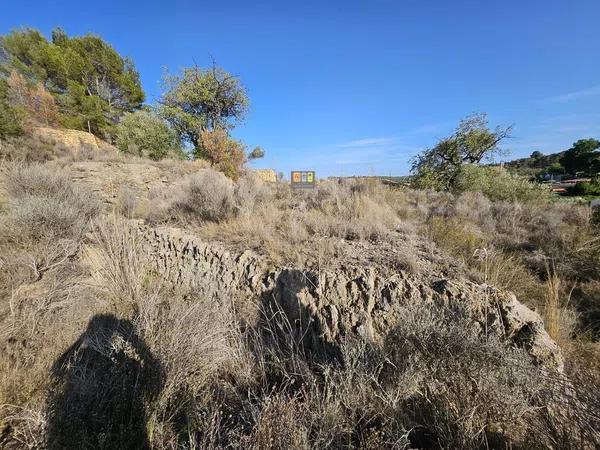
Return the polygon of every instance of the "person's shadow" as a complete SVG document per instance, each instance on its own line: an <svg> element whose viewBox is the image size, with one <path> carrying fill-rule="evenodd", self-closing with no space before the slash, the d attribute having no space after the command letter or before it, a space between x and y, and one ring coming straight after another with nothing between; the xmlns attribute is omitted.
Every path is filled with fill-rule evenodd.
<svg viewBox="0 0 600 450"><path fill-rule="evenodd" d="M108 315L95 315L89 322L87 329L72 346L54 362L52 369L53 382L48 399L48 432L47 449L148 449L147 419L144 405L159 393L163 382L163 369L144 343L136 334L131 322Z"/></svg>

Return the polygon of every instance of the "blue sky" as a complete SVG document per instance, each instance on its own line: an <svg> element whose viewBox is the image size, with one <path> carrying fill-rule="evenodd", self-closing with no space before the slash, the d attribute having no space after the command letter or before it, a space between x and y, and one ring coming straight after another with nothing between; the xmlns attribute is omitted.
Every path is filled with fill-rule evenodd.
<svg viewBox="0 0 600 450"><path fill-rule="evenodd" d="M172 71L194 64L208 65L213 57L218 64L241 78L251 99L251 108L245 121L232 133L250 146L262 145L268 156L252 165L287 172L293 169L315 169L319 175L407 174L412 156L451 132L461 117L475 111L487 111L492 125L514 125L513 137L505 145L513 157L527 156L535 149L547 153L567 148L575 139L600 136L600 34L598 30L600 0L508 0L386 1L382 0L288 1L100 1L96 2L0 0L0 34L25 26L37 28L48 35L53 27L61 26L70 34L97 33L135 61L150 103L160 96L160 79L165 67Z"/></svg>

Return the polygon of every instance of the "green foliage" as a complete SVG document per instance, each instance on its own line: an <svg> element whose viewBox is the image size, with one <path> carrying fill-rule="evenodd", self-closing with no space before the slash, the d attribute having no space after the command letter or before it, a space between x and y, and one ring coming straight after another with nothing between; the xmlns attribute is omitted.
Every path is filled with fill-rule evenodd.
<svg viewBox="0 0 600 450"><path fill-rule="evenodd" d="M600 196L600 180L595 179L590 182L585 181L576 183L576 184L568 189L568 194L575 196Z"/></svg>
<svg viewBox="0 0 600 450"><path fill-rule="evenodd" d="M492 200L515 201L527 202L534 201L547 201L550 197L550 191L545 187L537 183L528 181L526 178L497 167L470 165L464 165L456 177L455 188L456 192L474 191L481 192Z"/></svg>
<svg viewBox="0 0 600 450"><path fill-rule="evenodd" d="M510 135L511 127L505 128L498 127L493 131L489 129L486 113L478 113L463 119L452 135L441 140L435 147L426 150L413 160L411 171L414 176L415 187L442 190L452 189L462 166L466 164L477 164L485 158L488 158L501 151L498 146L502 140Z"/></svg>
<svg viewBox="0 0 600 450"><path fill-rule="evenodd" d="M160 113L171 125L178 134L181 140L192 144L198 153L201 132L232 128L235 122L240 121L245 115L249 102L244 89L239 80L222 69L214 66L208 70L197 67L186 68L180 76L165 76L166 91L162 97Z"/></svg>
<svg viewBox="0 0 600 450"><path fill-rule="evenodd" d="M248 159L252 160L262 158L265 156L265 152L260 146L256 146L248 155Z"/></svg>
<svg viewBox="0 0 600 450"><path fill-rule="evenodd" d="M593 139L580 139L568 150L564 154L560 161L561 165L565 168L567 172L574 175L580 172L582 172L588 175L593 175L600 172L600 153L596 151L600 148L600 141Z"/></svg>
<svg viewBox="0 0 600 450"><path fill-rule="evenodd" d="M181 151L176 134L161 118L150 112L146 111L139 111L132 113L126 113L117 127L116 134L116 142L117 146L121 151L147 157L156 160L166 157L170 152L175 151L181 153Z"/></svg>
<svg viewBox="0 0 600 450"><path fill-rule="evenodd" d="M63 115L63 124L68 127L88 130L101 137L110 139L114 132L114 127L122 113L133 111L140 108L145 98L138 74L130 60L119 55L115 49L99 37L90 34L78 37L68 37L64 31L57 29L53 31L51 43L39 31L31 29L18 30L0 38L0 50L6 55L6 60L0 69L5 75L14 69L33 82L40 82L54 95Z"/></svg>
<svg viewBox="0 0 600 450"><path fill-rule="evenodd" d="M8 86L5 79L0 78L0 139L4 139L22 134L22 112L10 106L8 99Z"/></svg>
<svg viewBox="0 0 600 450"><path fill-rule="evenodd" d="M560 163L556 162L556 163L551 164L546 170L547 173L552 174L562 174L566 173L564 168Z"/></svg>
<svg viewBox="0 0 600 450"><path fill-rule="evenodd" d="M544 156L542 152L538 151L534 151L530 156L530 158L536 160Z"/></svg>
<svg viewBox="0 0 600 450"><path fill-rule="evenodd" d="M521 158L506 162L504 166L511 172L530 178L542 178L547 174L561 174L565 172L559 162L564 153L562 152L539 156L538 152L533 152L531 156L526 158Z"/></svg>

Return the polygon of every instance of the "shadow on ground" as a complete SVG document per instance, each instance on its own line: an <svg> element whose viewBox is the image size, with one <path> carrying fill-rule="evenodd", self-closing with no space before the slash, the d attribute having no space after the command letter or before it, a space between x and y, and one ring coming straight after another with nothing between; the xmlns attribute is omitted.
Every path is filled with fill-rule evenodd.
<svg viewBox="0 0 600 450"><path fill-rule="evenodd" d="M162 367L137 335L131 322L106 314L94 316L89 322L88 327L70 348L56 360L52 368L53 385L48 399L48 435L47 448L52 449L76 448L81 449L148 449L147 422L145 404L159 393L162 385L163 373Z"/></svg>

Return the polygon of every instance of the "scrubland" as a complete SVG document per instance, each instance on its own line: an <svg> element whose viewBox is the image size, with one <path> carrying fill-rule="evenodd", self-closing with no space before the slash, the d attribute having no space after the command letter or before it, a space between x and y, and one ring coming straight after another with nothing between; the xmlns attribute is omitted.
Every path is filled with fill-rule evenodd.
<svg viewBox="0 0 600 450"><path fill-rule="evenodd" d="M7 448L481 448L598 448L600 409L600 277L600 228L588 206L561 202L544 195L497 199L467 189L457 194L389 187L372 180L321 180L316 190L293 192L286 183L266 184L248 172L235 183L216 170L191 168L184 162L147 163L176 174L174 182L135 190L127 179L114 198L106 198L69 176L70 161L40 164L3 164L0 197L0 446ZM342 337L334 353L325 345L307 348L304 334L279 305L248 297L243 305L225 296L217 302L165 281L156 271L136 230L141 223L151 227L174 227L234 251L252 250L271 264L306 271L334 270L345 265L372 266L382 273L463 278L515 292L519 300L542 315L547 331L560 346L566 363L563 373L538 366L524 350L492 337L483 339L461 311L435 303L405 309L382 341L373 341L357 334Z"/></svg>

